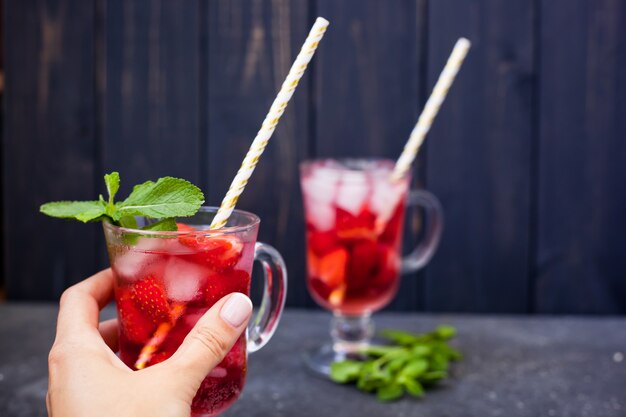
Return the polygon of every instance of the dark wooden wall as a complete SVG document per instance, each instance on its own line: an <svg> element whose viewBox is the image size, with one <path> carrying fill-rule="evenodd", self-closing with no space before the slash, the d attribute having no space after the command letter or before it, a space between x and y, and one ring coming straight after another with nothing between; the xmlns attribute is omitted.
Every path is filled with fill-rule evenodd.
<svg viewBox="0 0 626 417"><path fill-rule="evenodd" d="M626 313L626 3L618 0L112 0L6 0L4 13L6 88L2 151L4 279L10 299L55 299L65 287L107 264L99 225L77 225L43 217L36 212L40 203L57 199L88 199L102 192L102 173L119 169L127 193L131 184L165 175L183 176L201 185L211 203L219 203L316 15L330 19L332 23L238 206L259 213L263 220L261 238L277 247L286 257L290 273L289 305L313 307L304 284L303 228L297 171L298 161L315 156L375 156L397 157L455 41L460 35L472 39L473 47L418 160L415 180L439 196L446 212L446 226L440 250L424 272L405 278L393 309L511 313Z"/></svg>

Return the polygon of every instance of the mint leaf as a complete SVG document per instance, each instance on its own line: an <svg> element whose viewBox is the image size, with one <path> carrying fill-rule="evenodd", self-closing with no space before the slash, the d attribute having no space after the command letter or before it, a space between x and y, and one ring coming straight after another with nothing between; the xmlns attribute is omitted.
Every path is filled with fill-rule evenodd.
<svg viewBox="0 0 626 417"><path fill-rule="evenodd" d="M403 380L403 385L407 392L411 395L417 397L421 397L424 395L424 391L423 387L419 382L412 379L408 379Z"/></svg>
<svg viewBox="0 0 626 417"><path fill-rule="evenodd" d="M106 209L104 204L100 201L59 201L44 204L40 206L40 212L52 217L71 219L75 219L86 223L90 221L99 220L102 216L106 215Z"/></svg>
<svg viewBox="0 0 626 417"><path fill-rule="evenodd" d="M447 340L450 339L456 335L456 330L454 327L447 325L441 325L436 328L435 333L437 337L443 340Z"/></svg>
<svg viewBox="0 0 626 417"><path fill-rule="evenodd" d="M117 193L119 189L120 179L118 172L114 172L104 175L104 179L109 197L108 204L113 205L114 198Z"/></svg>
<svg viewBox="0 0 626 417"><path fill-rule="evenodd" d="M377 398L381 401L391 401L399 398L405 393L403 388L400 384L392 383L388 385L382 386L377 390Z"/></svg>
<svg viewBox="0 0 626 417"><path fill-rule="evenodd" d="M400 398L406 393L416 397L424 396L424 387L430 387L434 385L440 380L447 378L450 362L460 359L461 354L448 344L448 340L455 336L456 330L450 326L439 326L433 331L427 333L419 334L396 330L386 330L381 333L391 343L381 346L370 346L358 352L365 357L360 361L348 360L338 362L331 364L331 380L340 383L354 383L359 390L366 392L375 392L379 401L390 401Z"/></svg>
<svg viewBox="0 0 626 417"><path fill-rule="evenodd" d="M362 362L346 360L342 362L336 362L332 364L331 363L330 376L332 380L338 383L345 383L356 380L360 374L361 369L363 365Z"/></svg>
<svg viewBox="0 0 626 417"><path fill-rule="evenodd" d="M429 365L427 361L423 359L419 359L412 362L403 368L400 374L404 376L414 378L423 374L428 370Z"/></svg>
<svg viewBox="0 0 626 417"><path fill-rule="evenodd" d="M130 229L138 229L138 225L136 220L134 216L123 216L125 217L121 217L119 221L118 220L119 226Z"/></svg>
<svg viewBox="0 0 626 417"><path fill-rule="evenodd" d="M175 218L190 216L196 213L204 201L204 196L200 189L186 180L170 177L161 178L155 182L149 181L134 187L132 192L126 200L117 203L113 200L119 190L120 182L119 172L113 172L104 176L106 186L108 194L108 202L101 194L98 201L60 201L43 204L40 208L40 212L53 217L74 219L84 222L100 220L108 221L116 225L131 229L138 229L135 216L143 216L160 220L144 228L145 230L168 231L173 231L177 230ZM137 236L128 235L128 244L135 243Z"/></svg>
<svg viewBox="0 0 626 417"><path fill-rule="evenodd" d="M154 218L159 218L182 217L190 216L196 213L204 201L204 196L200 189L186 180L170 177L165 177L159 179L156 183L151 181L135 186L129 197L121 203L116 203L116 209L112 217L117 221L124 216L132 216L139 215Z"/></svg>
<svg viewBox="0 0 626 417"><path fill-rule="evenodd" d="M142 230L161 231L177 231L178 229L175 219L171 218L166 218L154 223L148 225L143 227Z"/></svg>

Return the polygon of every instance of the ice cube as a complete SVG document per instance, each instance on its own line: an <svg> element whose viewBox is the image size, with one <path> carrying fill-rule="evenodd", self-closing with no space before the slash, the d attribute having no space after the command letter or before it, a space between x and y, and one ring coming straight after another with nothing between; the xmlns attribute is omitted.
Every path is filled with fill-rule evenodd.
<svg viewBox="0 0 626 417"><path fill-rule="evenodd" d="M405 185L391 183L387 178L375 178L373 181L373 191L370 200L370 207L377 216L378 217L377 222L386 223L392 216L397 205L401 199L404 191Z"/></svg>
<svg viewBox="0 0 626 417"><path fill-rule="evenodd" d="M115 258L112 265L117 274L124 280L135 280L160 271L163 269L162 261L166 258L168 253L189 253L189 249L179 243L178 239L151 238L143 237L139 239L120 255Z"/></svg>
<svg viewBox="0 0 626 417"><path fill-rule="evenodd" d="M181 259L176 257L173 257L168 260L163 273L163 280L165 284L168 298L175 301L182 302L186 302L191 300L196 297L202 281L208 272L199 265Z"/></svg>
<svg viewBox="0 0 626 417"><path fill-rule="evenodd" d="M131 246L132 250L138 252L152 253L153 252L162 252L166 250L168 244L171 239L167 239L151 237L142 237L138 239L136 243Z"/></svg>
<svg viewBox="0 0 626 417"><path fill-rule="evenodd" d="M158 271L161 263L163 259L163 255L133 251L135 250L130 250L121 255L114 258L112 265L113 268L120 278L126 281L133 281L144 277Z"/></svg>
<svg viewBox="0 0 626 417"><path fill-rule="evenodd" d="M307 219L318 231L323 232L331 230L335 226L336 216L336 212L331 203L321 202L306 198L305 201Z"/></svg>
<svg viewBox="0 0 626 417"><path fill-rule="evenodd" d="M338 189L336 201L337 206L350 213L356 216L360 213L362 209L370 190L366 176L362 173L352 172L344 172L340 183Z"/></svg>
<svg viewBox="0 0 626 417"><path fill-rule="evenodd" d="M328 178L318 175L314 175L309 177L303 178L302 183L303 192L306 198L314 200L319 203L326 203L328 204L332 202L336 194L338 180L336 176L332 176Z"/></svg>

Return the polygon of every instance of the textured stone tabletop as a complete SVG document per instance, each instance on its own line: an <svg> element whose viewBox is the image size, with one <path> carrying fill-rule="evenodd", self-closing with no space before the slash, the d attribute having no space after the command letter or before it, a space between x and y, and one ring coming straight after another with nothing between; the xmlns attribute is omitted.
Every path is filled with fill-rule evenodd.
<svg viewBox="0 0 626 417"><path fill-rule="evenodd" d="M266 348L251 357L248 381L241 399L224 415L253 417L282 416L395 416L467 417L516 416L540 417L545 416L626 416L626 318L550 317L508 317L382 313L375 319L379 327L394 327L416 331L426 331L441 323L450 323L458 328L459 334L454 344L464 353L465 359L454 366L452 378L420 400L408 398L391 404L380 404L371 396L363 394L350 387L339 386L312 375L303 367L300 356L303 351L327 339L329 316L323 312L287 311L274 338ZM53 339L57 307L50 305L0 304L0 417L25 417L46 416L44 399L47 383L47 353Z"/></svg>

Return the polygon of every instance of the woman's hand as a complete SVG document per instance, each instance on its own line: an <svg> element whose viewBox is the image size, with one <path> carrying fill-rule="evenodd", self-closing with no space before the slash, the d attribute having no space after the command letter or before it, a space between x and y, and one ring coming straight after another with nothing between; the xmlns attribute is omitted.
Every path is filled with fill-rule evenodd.
<svg viewBox="0 0 626 417"><path fill-rule="evenodd" d="M99 323L99 312L113 297L113 276L111 270L107 269L68 289L61 298L57 327L57 335L49 356L49 387L46 400L49 416L54 417L145 417L189 417L192 399L204 378L225 356L247 325L253 307L248 297L239 293L230 294L219 301L200 319L178 350L170 359L141 371L131 371L114 353L117 349L117 319Z"/></svg>

